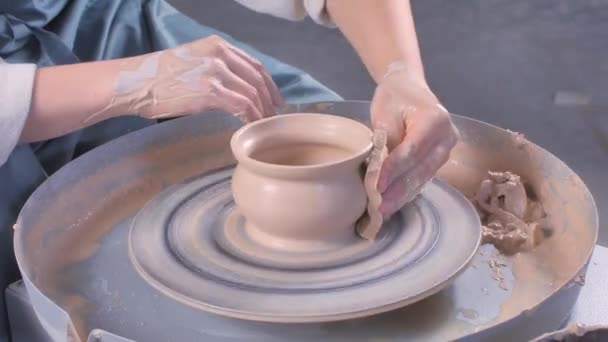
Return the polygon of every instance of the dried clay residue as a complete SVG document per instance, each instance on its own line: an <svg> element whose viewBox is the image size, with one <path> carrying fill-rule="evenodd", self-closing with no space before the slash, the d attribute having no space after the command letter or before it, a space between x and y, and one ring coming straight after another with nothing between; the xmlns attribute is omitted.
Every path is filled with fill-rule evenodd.
<svg viewBox="0 0 608 342"><path fill-rule="evenodd" d="M473 201L478 209L482 223L483 242L493 244L500 252L509 255L522 251L529 250L538 245L542 240L550 235L551 231L546 225L546 216L542 204L536 200L534 194L527 190L520 176L510 172L497 172L489 171L486 177L481 183Z"/></svg>
<svg viewBox="0 0 608 342"><path fill-rule="evenodd" d="M492 271L492 278L498 282L498 287L505 291L509 290L505 282L505 279L502 270L503 267L507 267L507 264L502 263L495 260L489 260L488 263L489 266Z"/></svg>

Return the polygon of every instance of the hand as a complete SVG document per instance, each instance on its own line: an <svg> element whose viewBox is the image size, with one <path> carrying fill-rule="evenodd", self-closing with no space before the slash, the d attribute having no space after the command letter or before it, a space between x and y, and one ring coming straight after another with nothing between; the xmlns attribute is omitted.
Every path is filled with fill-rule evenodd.
<svg viewBox="0 0 608 342"><path fill-rule="evenodd" d="M430 90L423 78L410 73L403 64L395 63L389 67L389 71L379 83L374 95L371 108L371 117L373 129L384 129L387 133L387 145L389 153L382 165L378 181L378 191L383 195L380 210L385 218L390 216L407 203L414 199L423 187L449 158L450 152L458 140L458 132L451 120L449 114Z"/></svg>
<svg viewBox="0 0 608 342"><path fill-rule="evenodd" d="M210 36L175 48L128 59L124 63L114 82L112 103L107 107L114 113L123 113L137 114L150 119L164 118L215 110L221 110L233 114L246 122L252 121L275 114L275 107L283 106L283 101L277 88L270 75L260 62L217 36ZM88 119L97 116L97 112Z"/></svg>

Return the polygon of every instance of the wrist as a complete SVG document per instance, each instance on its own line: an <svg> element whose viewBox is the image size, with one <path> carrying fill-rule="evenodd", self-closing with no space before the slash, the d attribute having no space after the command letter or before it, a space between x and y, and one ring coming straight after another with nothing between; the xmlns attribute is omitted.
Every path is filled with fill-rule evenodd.
<svg viewBox="0 0 608 342"><path fill-rule="evenodd" d="M381 79L385 79L395 74L406 74L410 78L411 78L427 88L429 89L422 66L415 63L408 63L407 61L400 59L397 60L395 60L388 64L384 71L383 75Z"/></svg>
<svg viewBox="0 0 608 342"><path fill-rule="evenodd" d="M139 115L145 104L150 90L148 83L150 77L156 74L156 65L152 66L152 70L142 70L150 66L145 64L147 59L151 54L137 56L113 60L104 62L103 70L106 71L100 84L99 92L104 101L104 107L93 115L90 119L94 119L98 121L125 115Z"/></svg>
<svg viewBox="0 0 608 342"><path fill-rule="evenodd" d="M421 70L411 66L400 60L397 60L387 66L386 71L379 83L379 88L388 89L390 93L400 94L411 100L411 97L418 99L418 106L428 105L427 111L434 109L440 102L428 84Z"/></svg>

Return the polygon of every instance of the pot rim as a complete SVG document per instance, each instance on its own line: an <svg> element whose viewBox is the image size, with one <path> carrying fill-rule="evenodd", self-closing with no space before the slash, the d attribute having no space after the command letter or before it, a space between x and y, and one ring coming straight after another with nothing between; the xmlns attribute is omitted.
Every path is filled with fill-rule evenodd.
<svg viewBox="0 0 608 342"><path fill-rule="evenodd" d="M368 126L356 120L336 115L307 112L300 113L278 114L274 116L261 119L255 121L247 124L238 129L231 137L230 144L232 152L237 162L253 169L273 173L277 172L291 174L298 174L302 172L322 171L328 169L353 162L353 161L362 162L372 150L373 144L372 140L373 132ZM300 119L304 117L309 118L314 117L333 120L341 122L347 125L356 126L369 132L369 140L367 144L361 148L356 150L353 149L351 154L347 157L334 160L329 162L307 165L286 165L264 162L251 157L252 152L256 149L247 149L241 141L243 135L255 128L276 121Z"/></svg>

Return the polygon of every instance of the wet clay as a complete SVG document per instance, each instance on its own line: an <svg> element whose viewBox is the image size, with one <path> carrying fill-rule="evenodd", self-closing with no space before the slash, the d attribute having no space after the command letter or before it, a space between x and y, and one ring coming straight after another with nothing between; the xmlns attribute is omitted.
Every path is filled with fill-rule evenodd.
<svg viewBox="0 0 608 342"><path fill-rule="evenodd" d="M590 252L596 238L597 231L594 227L594 212L585 210L585 205L589 203L590 198L583 182L560 162L543 150L523 138L520 134L508 133L502 136L496 132L469 128L463 135L465 140L458 144L452 153L451 159L440 171L440 177L447 180L467 196L476 204L475 196L482 181L488 178L488 170L509 170L514 174L519 175L529 198L542 203L542 207L547 215L545 219L552 235L530 251L508 255L497 250L492 257L496 262L494 266L499 266L502 276L511 271L515 281L513 284L504 283L510 288L508 299L501 304L500 314L492 322L478 328L484 329L517 316L526 307L531 318L535 317L532 303L541 303L557 293L561 287L568 287L576 273L584 269L584 261L590 257ZM489 274L493 279L500 278L497 267ZM485 217L484 213L479 209L481 215ZM501 264L509 265L504 268Z"/></svg>
<svg viewBox="0 0 608 342"><path fill-rule="evenodd" d="M526 190L520 176L510 172L497 172L489 171L486 177L481 183L474 199L482 221L483 242L495 245L498 250L508 255L533 248L541 242L545 235L546 228L544 220L546 215L540 202L536 201Z"/></svg>
<svg viewBox="0 0 608 342"><path fill-rule="evenodd" d="M337 116L309 113L296 113L262 119L244 126L235 133L231 140L231 148L238 163L232 178L232 191L235 203L246 220L245 226L252 239L263 245L284 250L323 250L327 244L343 244L353 239L355 223L365 211L367 199L360 170L372 149L372 130L357 121Z"/></svg>
<svg viewBox="0 0 608 342"><path fill-rule="evenodd" d="M363 217L357 222L356 229L357 234L361 237L368 240L375 240L383 223L383 217L379 210L382 201L382 197L377 188L378 181L382 164L388 155L388 150L386 146L387 140L387 133L383 130L375 130L373 134L373 148L367 162L367 167L364 179L364 184L368 199L367 210Z"/></svg>

